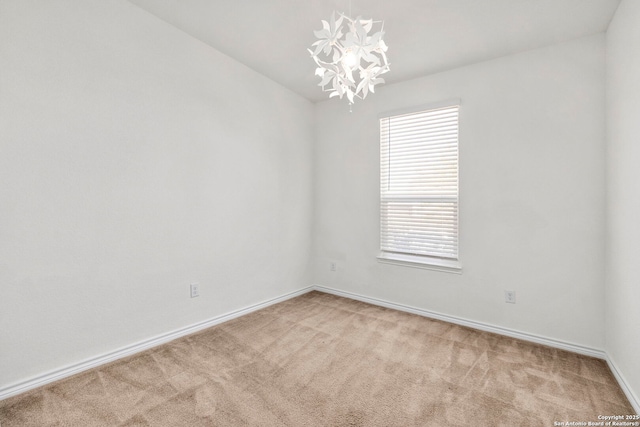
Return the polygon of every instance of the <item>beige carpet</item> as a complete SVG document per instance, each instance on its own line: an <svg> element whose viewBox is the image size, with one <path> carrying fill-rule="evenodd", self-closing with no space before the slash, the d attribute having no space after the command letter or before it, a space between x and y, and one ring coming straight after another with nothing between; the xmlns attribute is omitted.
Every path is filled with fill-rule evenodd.
<svg viewBox="0 0 640 427"><path fill-rule="evenodd" d="M0 402L0 426L457 426L553 426L555 421L597 421L597 416L634 413L604 361L317 292L313 292L142 353Z"/></svg>

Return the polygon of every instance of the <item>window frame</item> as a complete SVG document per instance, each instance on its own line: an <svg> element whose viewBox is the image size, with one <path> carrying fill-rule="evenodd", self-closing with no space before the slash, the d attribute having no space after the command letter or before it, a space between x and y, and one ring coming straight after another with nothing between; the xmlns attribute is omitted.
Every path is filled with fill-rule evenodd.
<svg viewBox="0 0 640 427"><path fill-rule="evenodd" d="M456 193L457 213L456 217L457 225L457 237L458 241L457 250L457 258L447 258L434 256L386 251L382 249L382 188L379 188L379 207L378 211L379 215L379 253L377 257L378 262L388 264L392 264L409 267L433 270L451 273L462 274L460 239L460 130L460 126L462 111L462 104L460 98L453 98L438 102L401 109L384 112L378 115L378 124L379 135L381 132L381 119L439 109L458 106L458 110L457 161L457 184ZM378 178L382 177L382 159L380 157ZM379 139L379 148L381 148L383 142Z"/></svg>

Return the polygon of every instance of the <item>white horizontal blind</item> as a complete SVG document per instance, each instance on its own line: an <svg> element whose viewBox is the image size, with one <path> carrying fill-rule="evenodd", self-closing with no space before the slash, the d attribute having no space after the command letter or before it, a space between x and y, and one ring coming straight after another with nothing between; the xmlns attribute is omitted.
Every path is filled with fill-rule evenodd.
<svg viewBox="0 0 640 427"><path fill-rule="evenodd" d="M381 166L381 250L385 252L435 257L458 260L458 127L459 105L441 108L382 118L380 120Z"/></svg>

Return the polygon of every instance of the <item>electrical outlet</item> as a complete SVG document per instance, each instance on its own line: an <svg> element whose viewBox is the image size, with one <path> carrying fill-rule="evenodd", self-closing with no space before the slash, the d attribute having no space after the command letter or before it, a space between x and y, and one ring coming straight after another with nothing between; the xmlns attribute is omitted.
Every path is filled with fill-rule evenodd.
<svg viewBox="0 0 640 427"><path fill-rule="evenodd" d="M329 264L329 267L330 271L335 272L337 269L337 263L333 261L332 260Z"/></svg>
<svg viewBox="0 0 640 427"><path fill-rule="evenodd" d="M190 294L191 298L194 298L199 296L199 284L197 283L192 283L190 286Z"/></svg>
<svg viewBox="0 0 640 427"><path fill-rule="evenodd" d="M505 291L505 302L508 303L515 304L516 302L516 295L515 291Z"/></svg>

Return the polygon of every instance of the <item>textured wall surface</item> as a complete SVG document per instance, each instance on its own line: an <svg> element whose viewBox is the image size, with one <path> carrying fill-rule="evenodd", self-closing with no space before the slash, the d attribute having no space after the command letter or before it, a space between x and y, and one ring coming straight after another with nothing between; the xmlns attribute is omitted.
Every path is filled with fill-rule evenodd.
<svg viewBox="0 0 640 427"><path fill-rule="evenodd" d="M326 102L317 105L315 244L315 278L318 284L459 317L602 350L604 346L604 253L605 93L604 34L600 34L545 48L534 50L398 84L385 86L349 113L346 103ZM377 263L379 247L379 158L378 113L460 97L460 257L463 268L462 275ZM517 304L504 304L504 290L516 290ZM329 261L337 261L337 272L329 271Z"/></svg>
<svg viewBox="0 0 640 427"><path fill-rule="evenodd" d="M640 2L633 0L623 0L607 32L607 130L608 134L607 167L607 241L606 336L607 352L619 369L635 396L636 403L640 404L640 268L640 229L637 224L640 216L640 103Z"/></svg>
<svg viewBox="0 0 640 427"><path fill-rule="evenodd" d="M311 163L314 105L126 1L90 1L0 1L0 347L0 386L7 384L295 290L311 282L307 267L311 236ZM200 298L189 299L189 283L200 282Z"/></svg>

